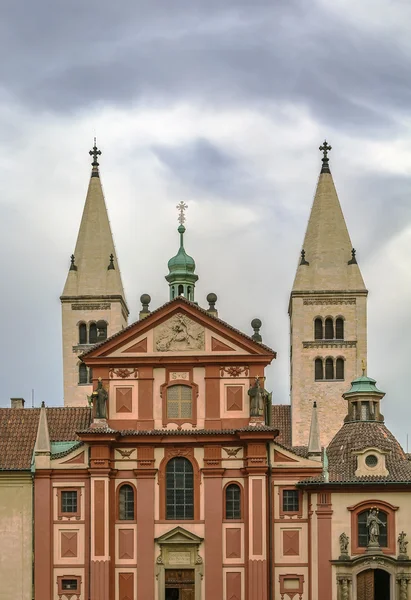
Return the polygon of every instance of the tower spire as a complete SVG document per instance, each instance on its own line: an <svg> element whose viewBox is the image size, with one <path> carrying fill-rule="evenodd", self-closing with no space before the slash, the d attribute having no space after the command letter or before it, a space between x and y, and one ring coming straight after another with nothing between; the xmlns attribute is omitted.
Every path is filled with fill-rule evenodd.
<svg viewBox="0 0 411 600"><path fill-rule="evenodd" d="M326 140L319 148L322 153L322 166L303 244L303 248L292 291L317 290L365 290L364 282L358 265L336 190L329 166L329 154L331 147Z"/></svg>
<svg viewBox="0 0 411 600"><path fill-rule="evenodd" d="M92 170L77 240L61 299L62 306L63 342L64 402L66 406L79 406L87 404L87 396L92 392L92 369L88 370L81 362L78 357L87 347L115 333L127 325L128 310L115 248L100 178L98 158L102 155L94 138L94 145L89 154L92 158Z"/></svg>
<svg viewBox="0 0 411 600"><path fill-rule="evenodd" d="M165 277L169 284L170 292L170 301L178 296L183 296L189 300L194 301L194 296L195 284L199 278L195 273L195 262L193 258L186 253L184 246L184 234L186 230L184 223L186 220L185 212L188 207L182 200L176 207L178 211L178 221L180 224L177 230L180 235L180 246L177 254L168 261L169 274Z"/></svg>
<svg viewBox="0 0 411 600"><path fill-rule="evenodd" d="M342 394L345 390L346 380L352 380L360 374L361 360L367 356L367 293L334 184L329 164L330 144L326 141L318 148L321 152L321 169L291 293L289 307L291 335L290 372L290 385L292 413L292 444L297 445L307 445L309 436L307 424L312 417L312 429L317 422L318 430L314 437L318 437L322 446L326 446L340 428L346 413L346 407ZM318 407L312 408L309 397L318 400ZM310 435L310 444L313 448L313 428Z"/></svg>

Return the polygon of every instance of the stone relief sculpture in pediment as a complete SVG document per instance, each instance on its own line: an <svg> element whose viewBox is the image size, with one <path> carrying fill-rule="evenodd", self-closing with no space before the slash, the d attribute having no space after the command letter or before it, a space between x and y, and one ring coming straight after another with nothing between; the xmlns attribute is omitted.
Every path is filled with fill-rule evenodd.
<svg viewBox="0 0 411 600"><path fill-rule="evenodd" d="M155 350L161 352L174 351L205 350L205 328L192 320L187 316L181 313L178 313L161 325L155 328L154 333L154 340Z"/></svg>

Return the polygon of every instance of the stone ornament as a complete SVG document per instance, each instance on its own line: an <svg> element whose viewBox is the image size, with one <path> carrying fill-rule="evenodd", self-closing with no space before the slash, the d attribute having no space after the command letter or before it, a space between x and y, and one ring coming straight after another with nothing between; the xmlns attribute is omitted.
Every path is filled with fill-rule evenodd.
<svg viewBox="0 0 411 600"><path fill-rule="evenodd" d="M399 548L399 554L398 558L403 559L408 559L407 550L408 541L405 540L406 534L403 530L399 534L399 535L397 540Z"/></svg>
<svg viewBox="0 0 411 600"><path fill-rule="evenodd" d="M248 394L250 398L250 417L265 417L265 408L269 394L265 389L261 387L260 382L260 378L256 376L255 383L248 389Z"/></svg>
<svg viewBox="0 0 411 600"><path fill-rule="evenodd" d="M123 379L130 378L132 375L135 379L138 378L138 370L134 368L120 368L114 369L116 368L110 368L109 371L109 377L112 379L116 377Z"/></svg>
<svg viewBox="0 0 411 600"><path fill-rule="evenodd" d="M408 585L411 579L411 575L406 573L399 573L396 577L397 582L399 585L399 600L408 600Z"/></svg>
<svg viewBox="0 0 411 600"><path fill-rule="evenodd" d="M349 542L349 538L344 532L339 536L340 552L340 560L347 560L349 557L348 548Z"/></svg>
<svg viewBox="0 0 411 600"><path fill-rule="evenodd" d="M368 531L369 538L368 547L378 547L381 545L379 544L380 526L385 527L385 524L378 518L378 514L379 510L375 507L371 507L368 515L366 524Z"/></svg>
<svg viewBox="0 0 411 600"><path fill-rule="evenodd" d="M157 327L154 332L155 342L155 350L161 352L174 351L205 350L205 331L204 327L200 325L182 313L178 313L163 324Z"/></svg>
<svg viewBox="0 0 411 600"><path fill-rule="evenodd" d="M339 595L340 600L349 600L350 594L349 587L352 581L352 579L351 575L347 574L341 574L337 576L337 582L339 587L340 593L340 597Z"/></svg>
<svg viewBox="0 0 411 600"><path fill-rule="evenodd" d="M229 377L236 378L243 374L244 377L248 377L249 373L249 367L247 366L228 366L226 367L221 367L220 370L220 376L224 378L225 372Z"/></svg>
<svg viewBox="0 0 411 600"><path fill-rule="evenodd" d="M104 389L102 379L99 377L97 389L91 395L91 401L93 406L95 406L95 419L107 419L107 410L108 392Z"/></svg>

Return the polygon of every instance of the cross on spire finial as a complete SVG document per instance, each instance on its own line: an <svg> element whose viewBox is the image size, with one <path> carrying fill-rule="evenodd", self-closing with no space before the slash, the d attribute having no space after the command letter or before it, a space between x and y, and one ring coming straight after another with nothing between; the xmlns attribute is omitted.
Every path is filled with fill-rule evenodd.
<svg viewBox="0 0 411 600"><path fill-rule="evenodd" d="M188 207L183 201L179 201L181 202L175 207L178 209L179 213L178 220L180 224L180 225L184 225L184 223L186 219L185 215L185 211Z"/></svg>
<svg viewBox="0 0 411 600"><path fill-rule="evenodd" d="M327 142L327 140L324 140L324 142L319 148L319 150L323 152L322 165L321 173L330 173L330 171L328 163L329 162L328 153L332 148Z"/></svg>
<svg viewBox="0 0 411 600"><path fill-rule="evenodd" d="M93 157L92 167L98 167L99 165L97 158L102 154L100 150L97 148L96 143L96 137L94 137L94 145L92 149L92 150L89 151L89 155Z"/></svg>

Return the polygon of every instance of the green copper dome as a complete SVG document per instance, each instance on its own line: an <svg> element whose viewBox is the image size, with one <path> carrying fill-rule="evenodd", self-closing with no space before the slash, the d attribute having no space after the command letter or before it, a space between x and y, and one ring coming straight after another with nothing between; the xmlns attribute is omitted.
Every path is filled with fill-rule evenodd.
<svg viewBox="0 0 411 600"><path fill-rule="evenodd" d="M379 395L384 393L376 387L376 380L372 379L365 375L362 375L354 380L351 384L351 389L343 395L345 399L346 398L360 393L371 393Z"/></svg>
<svg viewBox="0 0 411 600"><path fill-rule="evenodd" d="M186 253L184 246L184 234L186 230L183 224L179 224L178 231L180 235L180 247L176 255L168 261L169 274L165 277L169 284L170 288L170 299L183 295L189 300L194 301L194 292L195 284L199 276L195 274L195 262L193 258Z"/></svg>

